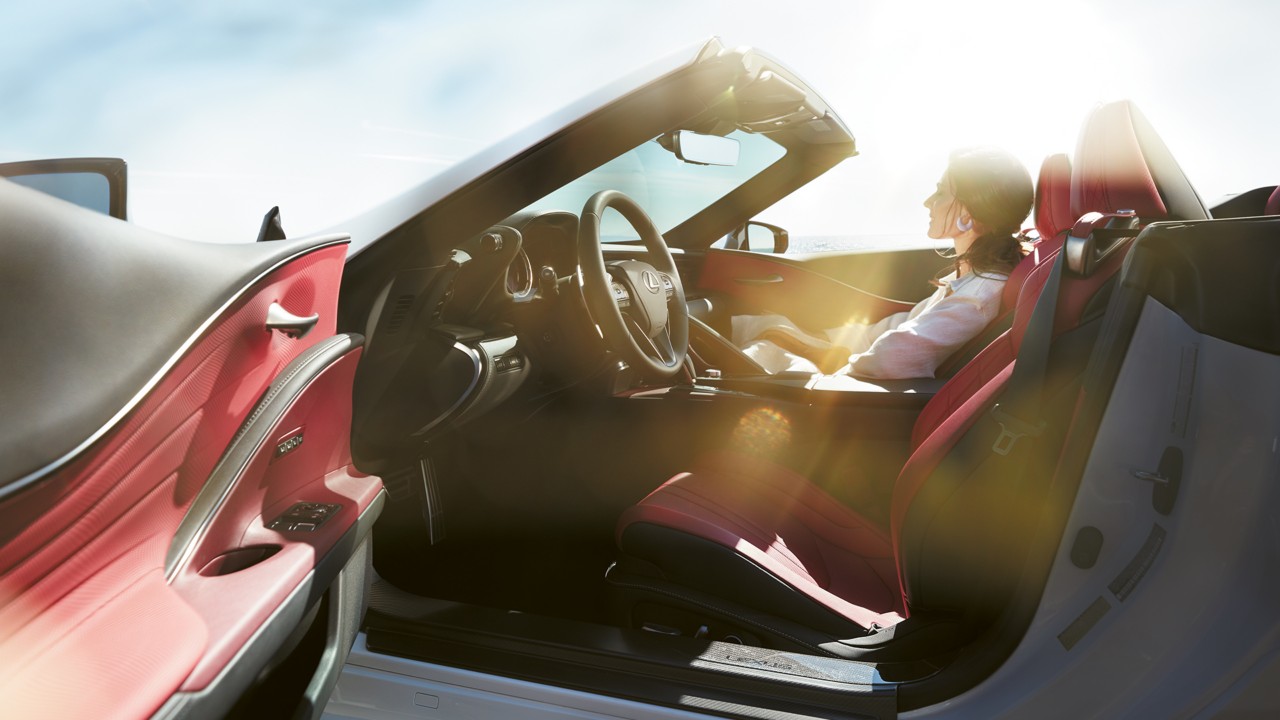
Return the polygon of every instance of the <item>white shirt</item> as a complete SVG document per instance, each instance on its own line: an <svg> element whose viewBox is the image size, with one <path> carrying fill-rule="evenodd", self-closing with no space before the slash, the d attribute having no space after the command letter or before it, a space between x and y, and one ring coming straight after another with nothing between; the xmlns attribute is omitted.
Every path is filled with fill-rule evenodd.
<svg viewBox="0 0 1280 720"><path fill-rule="evenodd" d="M816 363L784 349L760 335L779 332L819 353L849 351L847 362L837 373L878 379L932 378L938 366L986 327L998 315L1002 291L1008 276L1001 274L978 274L970 272L958 278L953 273L942 279L940 287L929 297L916 304L911 310L894 314L872 324L852 324L827 330L819 337L809 334L781 315L733 316L732 321L732 341L769 372L820 372Z"/></svg>

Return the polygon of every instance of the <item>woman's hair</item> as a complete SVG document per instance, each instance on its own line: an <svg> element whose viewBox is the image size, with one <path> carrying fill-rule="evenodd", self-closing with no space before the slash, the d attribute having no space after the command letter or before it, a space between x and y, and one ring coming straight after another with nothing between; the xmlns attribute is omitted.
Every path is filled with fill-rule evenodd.
<svg viewBox="0 0 1280 720"><path fill-rule="evenodd" d="M1034 196L1032 180L1026 168L1014 156L999 148L983 146L957 150L950 156L947 174L951 182L953 195L968 211L976 225L980 235L963 255L955 257L956 266L965 261L975 273L995 273L1008 274L1024 255L1019 232L1032 207Z"/></svg>

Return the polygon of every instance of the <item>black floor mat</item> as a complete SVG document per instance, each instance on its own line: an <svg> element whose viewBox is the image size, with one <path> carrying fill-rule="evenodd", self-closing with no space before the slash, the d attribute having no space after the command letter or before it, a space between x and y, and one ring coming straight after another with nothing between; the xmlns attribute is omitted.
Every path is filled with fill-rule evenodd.
<svg viewBox="0 0 1280 720"><path fill-rule="evenodd" d="M602 542L598 536L511 533L481 538L451 537L431 548L422 540L403 537L375 540L375 565L380 575L406 591L428 597L598 623L608 623L608 607L604 575L616 552L611 543Z"/></svg>

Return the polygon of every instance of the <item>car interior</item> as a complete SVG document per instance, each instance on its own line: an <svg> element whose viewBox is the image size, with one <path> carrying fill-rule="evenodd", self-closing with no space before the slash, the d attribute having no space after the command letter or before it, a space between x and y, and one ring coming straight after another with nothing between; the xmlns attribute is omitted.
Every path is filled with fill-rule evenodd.
<svg viewBox="0 0 1280 720"><path fill-rule="evenodd" d="M1133 238L1150 222L1207 220L1208 211L1148 122L1130 102L1100 106L1086 121L1073 159L1053 154L1040 169L1032 246L1007 285L1002 315L933 380L871 382L845 378L764 374L724 338L729 314L821 307L876 317L908 307L928 285L917 275L917 296L881 281L873 291L833 279L805 259L730 250L680 248L668 258L629 204L625 212L648 250L602 267L596 241L602 201L593 197L580 216L568 211L517 215L461 246L469 257L521 237L520 278L509 289L564 299L566 282L549 268L580 265L583 299L527 330L533 307L506 315L517 339L492 339L443 308L438 320L448 327L440 348L477 339L483 363L513 375L564 364L558 387L524 386L476 421L442 422L402 461L383 450L377 462L393 500L375 533L375 582L366 629L370 648L433 661L458 662L448 648L465 636L471 666L501 668L499 641L604 648L621 643L636 655L634 632L673 643L675 637L868 663L914 704L952 695L984 675L1007 646L993 642L1015 610L1035 601L1025 579L1044 576L1053 562L1072 495L1052 479L1109 296ZM613 298L590 298L593 285L635 302L646 269L676 281L666 287L671 325L688 322L688 363L674 361L687 339L674 329L665 347L616 349L605 367L587 362L589 341L626 335ZM1014 362L1034 342L1040 360L1019 380ZM935 273L945 260L922 254L899 260ZM364 438L357 418L357 457L384 439ZM438 372L467 374L463 352ZM600 333L573 336L565 318ZM456 284L427 298L468 293ZM407 395L431 394L426 378ZM1053 288L1047 309L1039 302L1045 287ZM631 336L653 335L653 326L640 326ZM432 407L453 407L450 395Z"/></svg>

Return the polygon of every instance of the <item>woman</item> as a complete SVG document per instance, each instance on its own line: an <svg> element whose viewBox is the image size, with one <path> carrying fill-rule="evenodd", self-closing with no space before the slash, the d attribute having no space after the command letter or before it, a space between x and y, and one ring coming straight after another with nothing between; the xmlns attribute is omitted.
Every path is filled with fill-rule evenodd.
<svg viewBox="0 0 1280 720"><path fill-rule="evenodd" d="M834 372L881 379L933 377L938 365L978 334L996 317L1005 280L1022 255L1019 231L1032 206L1034 192L1030 175L1020 161L1001 149L980 146L953 153L934 193L923 202L930 215L928 237L953 240L952 271L935 282L936 291L909 311L897 313L872 324L852 324L812 335L780 315L733 317L733 341L768 371Z"/></svg>

